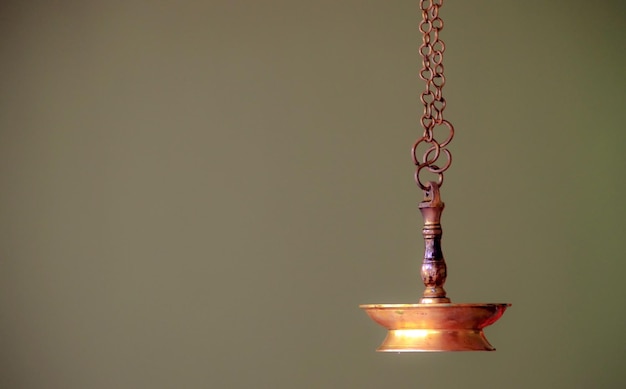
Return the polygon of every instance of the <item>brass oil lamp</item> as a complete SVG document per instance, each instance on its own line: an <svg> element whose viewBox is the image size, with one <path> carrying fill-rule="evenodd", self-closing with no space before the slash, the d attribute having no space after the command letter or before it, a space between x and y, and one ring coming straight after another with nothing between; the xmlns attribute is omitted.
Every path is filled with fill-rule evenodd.
<svg viewBox="0 0 626 389"><path fill-rule="evenodd" d="M447 147L454 135L454 127L442 117L446 102L442 95L442 89L445 83L442 60L445 44L438 38L444 23L438 14L444 0L420 0L422 19L420 24L423 40L419 50L423 61L419 77L426 82L426 88L420 98L425 107L421 122L425 134L414 143L412 150L413 160L416 166L415 181L424 192L424 200L418 205L424 221L423 234L425 246L421 275L425 288L422 298L415 304L368 304L360 306L374 321L388 330L387 336L377 351L384 352L482 351L496 350L485 337L482 329L496 322L511 304L505 303L487 303L455 304L447 297L444 285L448 273L441 246L442 229L440 221L444 205L440 196L440 188L443 182L443 174L451 165L451 154ZM436 175L436 181L421 182L420 174L424 169ZM438 142L433 133L440 127L448 131L447 139ZM417 155L421 144L428 146L420 159ZM445 155L445 163L439 167L436 162Z"/></svg>

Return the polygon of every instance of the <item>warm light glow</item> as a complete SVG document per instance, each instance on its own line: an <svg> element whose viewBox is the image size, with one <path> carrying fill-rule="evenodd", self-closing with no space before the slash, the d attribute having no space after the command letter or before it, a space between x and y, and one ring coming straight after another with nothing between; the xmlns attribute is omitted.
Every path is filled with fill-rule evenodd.
<svg viewBox="0 0 626 389"><path fill-rule="evenodd" d="M422 44L419 48L423 66L419 73L420 78L426 82L426 88L419 98L424 105L424 112L420 122L425 131L413 144L412 153L413 161L416 167L415 180L424 193L424 199L418 205L423 221L424 254L420 273L424 286L423 293L417 304L366 304L360 306L375 322L388 329L387 336L377 351L383 352L462 351L495 351L484 336L483 328L496 322L510 304L506 303L486 304L453 304L443 288L447 277L447 267L441 246L442 233L441 216L445 206L440 193L445 171L450 167L452 156L447 147L454 135L454 128L442 115L447 102L442 96L442 89L445 83L442 61L445 45L438 35L444 24L438 13L443 1L420 0ZM426 181L419 177L421 172L435 174L436 180ZM436 139L435 127L444 127L446 137ZM418 152L419 146L425 149L424 153Z"/></svg>
<svg viewBox="0 0 626 389"><path fill-rule="evenodd" d="M403 338L408 340L413 339L421 339L426 338L430 335L437 332L436 330L426 329L404 329L400 330L393 330L394 334L394 337L398 339Z"/></svg>
<svg viewBox="0 0 626 389"><path fill-rule="evenodd" d="M432 303L430 304L378 304L360 305L363 310L376 322L389 330L387 336L377 351L383 352L462 351L490 351L494 350L485 337L482 328L492 324L499 319L510 304L503 303L497 304L446 304Z"/></svg>

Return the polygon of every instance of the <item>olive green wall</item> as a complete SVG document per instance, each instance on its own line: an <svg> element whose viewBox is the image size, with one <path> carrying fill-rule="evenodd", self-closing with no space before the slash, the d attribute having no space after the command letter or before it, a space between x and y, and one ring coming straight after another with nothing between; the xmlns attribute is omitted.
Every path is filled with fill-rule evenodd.
<svg viewBox="0 0 626 389"><path fill-rule="evenodd" d="M385 332L356 307L359 303L414 303L421 292L418 271L422 248L417 204L422 196L413 183L409 148L419 133L418 1L343 0L189 1L3 1L0 10L0 388L620 388L626 387L626 264L626 155L626 3L619 1L446 1L444 7L447 116L458 130L451 148L455 158L444 185L444 247L449 267L448 292L455 302L511 302L514 306L486 333L498 352L400 355L374 353Z"/></svg>

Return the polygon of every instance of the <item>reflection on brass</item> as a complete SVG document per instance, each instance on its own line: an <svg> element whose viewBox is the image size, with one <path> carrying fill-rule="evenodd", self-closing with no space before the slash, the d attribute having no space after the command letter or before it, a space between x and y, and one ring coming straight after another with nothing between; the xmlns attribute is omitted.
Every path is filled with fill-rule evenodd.
<svg viewBox="0 0 626 389"><path fill-rule="evenodd" d="M376 322L389 330L387 336L377 351L384 352L455 351L492 351L496 349L485 339L483 328L493 323L499 319L510 304L458 304L432 303L430 304L372 304L359 306Z"/></svg>
<svg viewBox="0 0 626 389"><path fill-rule="evenodd" d="M372 304L359 306L376 322L389 330L387 336L378 351L410 352L421 351L463 351L494 350L483 334L483 328L498 320L510 304L452 304L444 288L447 275L447 268L441 247L442 229L440 221L444 207L439 190L443 182L445 172L451 166L452 156L447 147L454 137L455 129L442 115L447 103L441 92L445 84L444 69L442 62L445 45L439 36L444 23L438 13L444 0L419 0L422 19L419 28L422 34L422 43L418 49L423 63L418 76L427 84L419 99L425 107L421 122L424 132L411 149L413 161L416 167L415 182L425 193L425 199L418 205L424 221L422 232L425 248L421 271L421 275L425 288L418 304ZM419 177L422 172L436 175L436 181L425 182ZM427 148L419 159L418 147ZM440 137L442 129L445 138Z"/></svg>
<svg viewBox="0 0 626 389"><path fill-rule="evenodd" d="M425 200L418 205L424 219L423 235L425 243L425 250L421 273L425 288L423 295L418 304L369 304L359 306L376 322L388 330L387 336L377 351L386 352L453 351L491 351L495 350L484 336L483 328L496 322L510 305L506 303L489 304L485 303L469 304L451 304L443 287L446 279L446 266L441 246L442 230L440 220L444 205L440 198L439 187L436 182L429 182Z"/></svg>

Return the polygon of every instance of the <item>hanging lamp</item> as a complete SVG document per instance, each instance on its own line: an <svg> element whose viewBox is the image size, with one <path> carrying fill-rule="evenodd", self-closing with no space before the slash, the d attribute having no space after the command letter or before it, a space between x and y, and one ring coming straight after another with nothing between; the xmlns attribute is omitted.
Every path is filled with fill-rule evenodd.
<svg viewBox="0 0 626 389"><path fill-rule="evenodd" d="M440 221L444 206L440 194L444 173L451 165L451 154L447 147L454 135L454 126L442 117L446 102L441 93L445 84L444 67L442 63L445 46L439 35L444 23L438 14L444 0L420 0L422 19L419 28L422 34L422 43L419 49L423 65L419 75L426 82L426 87L420 98L424 106L424 113L420 121L425 133L412 146L412 157L416 166L415 181L424 194L424 200L418 204L424 221L422 232L425 246L421 275L425 288L422 298L415 304L368 304L360 306L374 321L388 330L386 337L377 351L386 352L457 351L492 351L496 349L486 340L483 329L496 322L511 304L505 303L483 303L461 304L451 303L444 288L447 273L447 269L441 246L442 229ZM422 175L425 171L436 175L436 180L423 182ZM434 131L447 133L447 138L443 140L436 139ZM418 149L426 147L420 159Z"/></svg>

